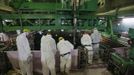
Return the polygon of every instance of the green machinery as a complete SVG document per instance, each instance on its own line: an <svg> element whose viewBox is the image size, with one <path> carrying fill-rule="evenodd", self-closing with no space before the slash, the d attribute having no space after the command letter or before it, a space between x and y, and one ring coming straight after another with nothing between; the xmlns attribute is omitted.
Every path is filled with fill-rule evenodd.
<svg viewBox="0 0 134 75"><path fill-rule="evenodd" d="M86 0L86 2L84 2L81 0L64 0L68 2L65 3L67 4L63 3L63 8L62 5L61 0L47 0L43 2L38 2L35 0L29 0L31 1L25 0L11 0L10 3L10 7L11 5L14 9L15 10L9 13L1 13L0 15L1 25L0 30L13 31L17 29L29 28L32 30L39 30L50 29L54 30L63 29L68 30L91 29L95 27L99 28L100 30L109 31L111 34L112 32L112 30L110 28L110 20L112 19L111 16L104 16L106 17L96 16L95 14L95 10L96 12L98 7L97 4L98 0ZM74 23L75 19L78 22ZM78 3L76 2L79 1Z"/></svg>
<svg viewBox="0 0 134 75"><path fill-rule="evenodd" d="M112 53L111 55L111 59L109 64L111 65L109 67L113 69L113 73L116 75L131 75L134 73L132 72L134 69L134 61L133 60L128 58L124 58L119 55L115 53Z"/></svg>
<svg viewBox="0 0 134 75"><path fill-rule="evenodd" d="M98 29L108 33L109 34L113 35L112 26L112 19L115 17L111 16L97 16L95 15L97 10L98 6L97 7L98 0L62 0L66 2L63 2L62 4L61 0L10 0L10 1L9 5L15 10L11 12L0 13L0 31L7 31L5 32L15 31L18 29L28 28L32 30L37 31L42 30L40 31L47 30L51 30L55 31L55 32L59 30L70 31L73 33L73 43L76 44L76 33L80 31L81 30L85 30L91 29L95 27L98 28Z"/></svg>
<svg viewBox="0 0 134 75"><path fill-rule="evenodd" d="M111 58L109 60L109 67L108 68L113 71L114 74L117 75L132 75L134 72L133 73L134 69L134 58L133 60L134 56L134 45L133 47L134 40L133 42L134 37L133 32L134 34L134 29L131 29L130 27L129 32L129 37L131 40L131 47L128 49L130 50L124 49L124 55L122 56L121 54L114 52L115 53L111 53Z"/></svg>
<svg viewBox="0 0 134 75"><path fill-rule="evenodd" d="M61 4L60 0L53 0L53 2L49 2L49 0L46 1L48 2L35 2L37 1L30 2L23 0L12 0L11 5L13 7L17 10L16 11L9 14L2 14L0 15L2 20L14 20L12 21L14 22L9 25L4 26L3 29L6 30L12 31L13 30L24 28L26 27L31 29L34 30L51 29L73 29L74 25L73 23L74 13L74 7L70 5L69 7L63 8L62 7L62 2ZM90 6L89 6L86 8L81 8L79 11L78 9L76 14L77 20L81 18L83 20L87 20L91 18L92 20L92 18L88 13L88 17L87 18L87 14L81 16L77 13L82 12L83 14L83 11L92 12L97 10L97 0L91 0L88 2ZM84 24L83 28L88 28L91 26L85 25ZM68 3L71 4L71 1ZM15 21L18 20L17 22ZM73 4L75 4L74 2Z"/></svg>
<svg viewBox="0 0 134 75"><path fill-rule="evenodd" d="M116 18L117 17L107 15L101 16L97 16L95 15L97 10L98 6L97 7L98 0L65 0L64 4L63 2L62 4L61 0L25 0L11 0L9 4L13 9L14 7L14 11L10 12L0 13L0 31L15 31L18 29L28 28L32 30L38 31L39 30L53 30L55 31L63 29L63 30L68 31L72 31L73 33L74 39L73 39L75 44L75 39L76 33L80 30L91 29L95 27L102 31L103 35L106 36L110 37L111 36L114 37L112 25L112 20ZM116 72L116 69L119 70L117 74L121 73L124 74L129 66L134 65L133 60L130 59L126 60L119 55L115 53L113 53L112 52L110 61L117 63L118 68L114 68ZM110 63L110 67L112 65L114 64ZM106 35L106 34L110 34L110 36Z"/></svg>
<svg viewBox="0 0 134 75"><path fill-rule="evenodd" d="M47 30L51 30L55 31L59 30L70 31L73 33L73 42L75 45L76 37L76 33L80 31L81 30L87 30L92 29L95 27L102 31L103 31L111 35L113 35L112 24L112 19L116 17L110 16L96 16L96 12L98 7L97 2L98 4L98 0L63 0L63 3L62 0L44 0L46 1L40 0L33 0L27 1L29 0L11 0L9 4L10 6L14 8L14 11L6 13L2 13L0 14L0 18L1 22L0 23L0 30L3 31L14 31L18 29L28 28L32 30L37 31L42 30L40 31Z"/></svg>

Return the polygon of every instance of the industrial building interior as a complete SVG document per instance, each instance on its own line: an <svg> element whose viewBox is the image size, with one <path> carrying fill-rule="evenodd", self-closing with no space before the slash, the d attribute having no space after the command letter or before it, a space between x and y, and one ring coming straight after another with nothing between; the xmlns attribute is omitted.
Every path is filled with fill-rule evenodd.
<svg viewBox="0 0 134 75"><path fill-rule="evenodd" d="M41 39L44 34L49 31L56 42L56 45L59 41L59 37L63 37L74 45L74 49L71 53L72 60L71 63L71 69L69 75L134 75L134 52L133 48L134 40L133 42L134 36L134 0L0 0L0 75L22 75L19 63L20 60L18 54L18 50L16 42L17 35L18 37L17 31L21 32L25 29L30 29L30 35L28 38L33 58L32 63L33 61L33 75L44 75L43 73L41 61L41 52L40 47ZM85 32L91 35L94 29L98 29L101 34L102 39L99 43L99 57L97 60L94 58L95 54L93 56L92 64L87 63L88 59L88 55L87 50L81 43L81 38L84 33ZM55 60L56 66L55 64L56 75L67 75L65 74L61 74L60 63L60 55L58 51L55 56ZM4 33L8 40L2 40L1 33ZM53 75L52 73L48 75ZM24 74L27 75L29 74Z"/></svg>

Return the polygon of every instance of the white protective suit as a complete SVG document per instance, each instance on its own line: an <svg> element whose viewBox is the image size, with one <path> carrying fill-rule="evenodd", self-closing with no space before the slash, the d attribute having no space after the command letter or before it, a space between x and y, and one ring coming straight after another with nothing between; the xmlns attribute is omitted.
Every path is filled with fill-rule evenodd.
<svg viewBox="0 0 134 75"><path fill-rule="evenodd" d="M94 29L92 34L91 35L93 47L93 51L94 51L95 58L98 58L99 56L99 44L101 40L101 38L102 38L100 33L99 33L97 29Z"/></svg>
<svg viewBox="0 0 134 75"><path fill-rule="evenodd" d="M56 44L54 39L53 39L51 35L45 35L47 36L42 36L41 41L41 57L42 67L43 75L49 75L49 70L51 73L51 75L56 75L55 66L55 55L57 50L56 49Z"/></svg>
<svg viewBox="0 0 134 75"><path fill-rule="evenodd" d="M16 42L18 50L19 58L19 62L20 68L22 75L33 75L33 71L32 73L33 69L32 58L31 50L29 44L29 42L26 36L27 35L25 32L17 36Z"/></svg>
<svg viewBox="0 0 134 75"><path fill-rule="evenodd" d="M6 34L2 33L0 33L0 41L4 42L9 40L9 38Z"/></svg>
<svg viewBox="0 0 134 75"><path fill-rule="evenodd" d="M69 72L71 68L71 59L72 61L71 54L71 50L75 49L74 48L74 47L70 42L63 39L59 41L57 45L57 47L60 53L60 68L61 72L65 72L65 73L69 74Z"/></svg>
<svg viewBox="0 0 134 75"><path fill-rule="evenodd" d="M82 38L81 39L81 43L88 51L88 63L91 64L92 64L93 54L92 41L91 37L87 34L83 34Z"/></svg>

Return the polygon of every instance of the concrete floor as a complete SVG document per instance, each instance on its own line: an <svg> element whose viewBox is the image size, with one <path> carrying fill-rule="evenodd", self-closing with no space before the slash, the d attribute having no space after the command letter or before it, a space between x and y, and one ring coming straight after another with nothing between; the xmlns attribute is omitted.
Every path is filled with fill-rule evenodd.
<svg viewBox="0 0 134 75"><path fill-rule="evenodd" d="M89 69L81 70L74 70L70 72L70 75L113 75L105 68L108 67L103 64L100 64L97 62L98 63L92 62L94 63L87 68ZM21 75L19 74L11 74L10 72L6 75ZM41 75L43 74L38 74L34 73L34 75ZM59 73L56 75L61 75ZM102 61L101 63L103 63ZM13 72L14 72L14 71L13 70Z"/></svg>
<svg viewBox="0 0 134 75"><path fill-rule="evenodd" d="M82 71L75 72L71 72L71 74L69 75L113 75L105 68L98 68L96 69L89 69Z"/></svg>
<svg viewBox="0 0 134 75"><path fill-rule="evenodd" d="M113 75L105 68L96 68L92 69L90 69L82 70L72 71L71 70L70 75ZM22 75L18 73L13 72L15 71L11 71L6 75ZM40 74L33 74L36 75L42 75ZM56 75L61 75L59 74L58 74Z"/></svg>

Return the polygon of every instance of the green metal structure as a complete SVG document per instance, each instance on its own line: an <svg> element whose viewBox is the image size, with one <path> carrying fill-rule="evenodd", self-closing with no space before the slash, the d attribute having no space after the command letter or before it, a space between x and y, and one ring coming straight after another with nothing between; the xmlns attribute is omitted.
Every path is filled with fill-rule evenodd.
<svg viewBox="0 0 134 75"><path fill-rule="evenodd" d="M98 0L65 0L65 2L61 2L61 0L44 0L46 1L40 0L29 0L31 1L25 0L11 0L9 4L10 6L14 8L14 11L6 13L0 13L0 19L1 21L0 26L0 31L4 31L8 32L11 31L15 31L19 29L21 30L25 28L29 28L30 30L37 31L42 30L40 31L47 30L51 30L55 31L60 30L71 31L73 34L73 42L75 45L77 33L79 31L86 30L90 30L94 28L96 28L101 31L102 31L102 33L105 37L105 34L109 36L107 37L113 37L112 20L115 19L115 16L111 15L107 15L99 16L96 15L96 12L98 8Z"/></svg>
<svg viewBox="0 0 134 75"><path fill-rule="evenodd" d="M112 35L112 31L111 28L109 28L111 24L110 23L109 24L110 20L109 16L107 16L103 17L103 21L102 23L98 22L102 19L98 16L95 16L95 10L96 12L98 7L97 4L98 0L88 0L82 4L82 2L79 2L79 6L77 6L76 1L77 0L74 0L73 6L72 4L71 6L71 1L69 0L68 5L63 8L62 7L62 3L58 0L51 0L54 2L49 2L49 0L45 0L48 2L35 2L34 0L29 2L30 1L24 0L11 0L10 5L11 6L15 9L15 11L10 13L0 14L1 21L5 22L5 24L3 24L3 30L9 31L13 31L17 29L29 28L32 30L41 30L50 29L55 30L59 29L72 30L75 28L78 29L91 29L95 27L99 28L101 30L107 31L111 33ZM76 26L74 27L74 22L73 24L74 16L74 8L76 7L75 13L75 17L77 20ZM4 20L12 20L11 22L7 22Z"/></svg>
<svg viewBox="0 0 134 75"><path fill-rule="evenodd" d="M134 56L134 45L133 47L134 40L133 42L134 37L133 32L134 34L134 29L131 29L130 27L129 32L129 38L131 39L132 43L130 48L128 49L130 50L125 50L125 54L126 55L122 56L120 54L113 52L115 53L111 53L111 57L109 61L109 68L111 68L111 69L115 75L132 75L134 72L133 73L134 67L134 58L133 60Z"/></svg>
<svg viewBox="0 0 134 75"><path fill-rule="evenodd" d="M111 56L111 60L109 61L112 61L108 64L112 64L109 66L112 67L112 70L115 75L131 75L129 74L128 74L131 66L131 69L134 69L134 61L131 59L122 57L118 54L116 53L112 53ZM131 72L131 74L132 74L132 73Z"/></svg>

